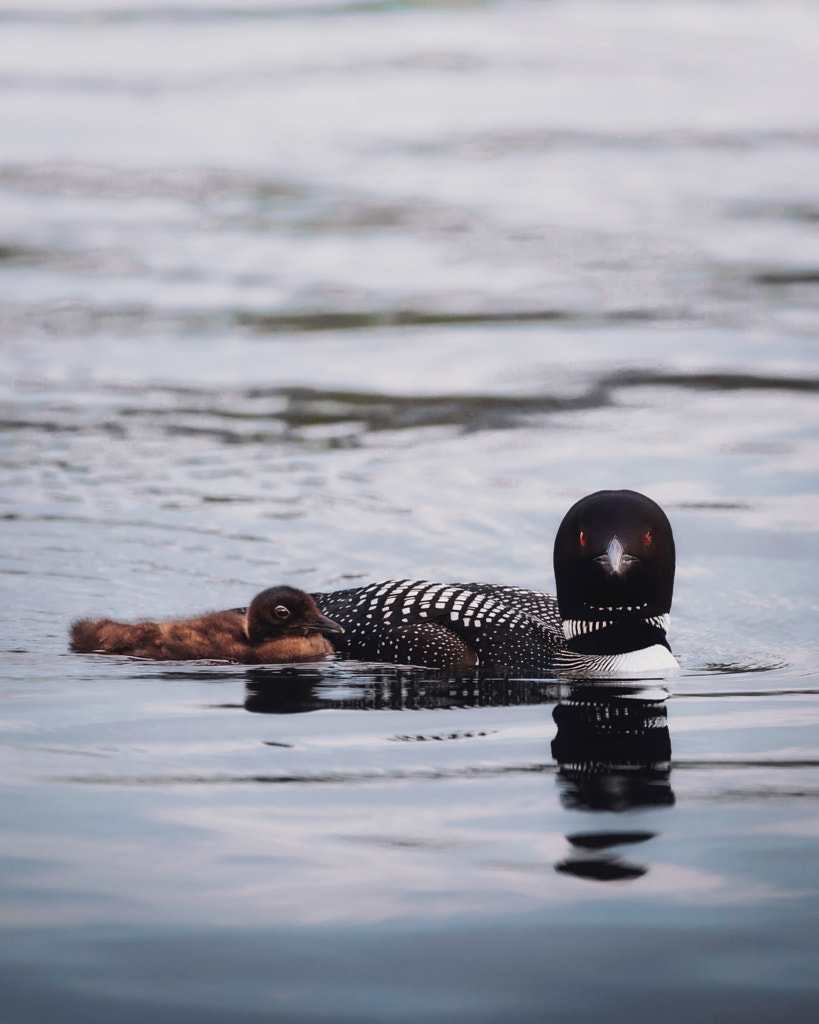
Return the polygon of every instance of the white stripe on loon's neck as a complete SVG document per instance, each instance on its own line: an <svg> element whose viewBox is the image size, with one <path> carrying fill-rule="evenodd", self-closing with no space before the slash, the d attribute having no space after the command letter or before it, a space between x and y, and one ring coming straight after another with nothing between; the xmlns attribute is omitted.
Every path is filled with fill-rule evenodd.
<svg viewBox="0 0 819 1024"><path fill-rule="evenodd" d="M589 634L617 624L622 624L623 620L602 620L568 619L561 622L565 639L570 640L577 636ZM642 618L638 620L667 634L670 624L670 614L666 614ZM622 609L608 609L618 611Z"/></svg>

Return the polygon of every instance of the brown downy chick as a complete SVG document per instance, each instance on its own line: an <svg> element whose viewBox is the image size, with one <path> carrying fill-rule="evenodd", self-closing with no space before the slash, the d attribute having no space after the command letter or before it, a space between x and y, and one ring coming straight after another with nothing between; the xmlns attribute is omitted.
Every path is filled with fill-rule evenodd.
<svg viewBox="0 0 819 1024"><path fill-rule="evenodd" d="M76 621L71 628L70 648L77 653L117 654L153 660L219 659L248 664L259 664L317 660L334 650L324 633L343 633L342 627L320 613L310 595L289 586L276 586L257 594L246 611L232 610L211 613L189 619L160 622L119 623L108 619Z"/></svg>

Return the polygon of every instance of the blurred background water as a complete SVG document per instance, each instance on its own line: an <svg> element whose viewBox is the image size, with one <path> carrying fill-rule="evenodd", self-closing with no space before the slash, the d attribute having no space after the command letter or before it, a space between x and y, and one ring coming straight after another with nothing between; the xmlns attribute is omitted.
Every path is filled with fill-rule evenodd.
<svg viewBox="0 0 819 1024"><path fill-rule="evenodd" d="M0 4L0 526L2 530L0 972L4 1022L430 1021L751 1021L816 1019L819 916L818 640L819 12L814 1L580 0L362 2L247 0L3 0ZM559 681L448 681L424 671L334 661L301 669L149 664L68 654L67 627L77 615L162 616L240 605L272 582L325 590L392 576L499 582L552 590L551 543L562 514L579 496L605 486L643 489L667 509L679 542L671 641L684 672L648 687L574 687Z"/></svg>

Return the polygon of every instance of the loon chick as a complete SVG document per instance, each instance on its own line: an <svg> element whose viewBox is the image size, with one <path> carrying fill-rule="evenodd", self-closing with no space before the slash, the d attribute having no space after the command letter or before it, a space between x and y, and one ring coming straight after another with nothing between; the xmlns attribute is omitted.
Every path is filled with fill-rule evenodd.
<svg viewBox="0 0 819 1024"><path fill-rule="evenodd" d="M664 671L678 667L666 640L675 568L675 550L672 530L664 511L650 498L630 490L606 490L586 496L569 509L558 530L553 553L558 598L521 588L477 583L445 585L413 580L394 580L352 589L313 595L319 608L344 626L345 634L332 640L336 649L360 660L407 663L459 672L476 670L523 676L563 673L596 676L614 674Z"/></svg>
<svg viewBox="0 0 819 1024"><path fill-rule="evenodd" d="M324 634L342 634L343 628L320 612L311 596L290 586L275 586L256 595L248 608L216 612L189 619L160 622L119 623L109 619L76 621L71 628L71 649L76 652L126 655L153 660L219 659L248 664L259 664L317 660L334 650Z"/></svg>

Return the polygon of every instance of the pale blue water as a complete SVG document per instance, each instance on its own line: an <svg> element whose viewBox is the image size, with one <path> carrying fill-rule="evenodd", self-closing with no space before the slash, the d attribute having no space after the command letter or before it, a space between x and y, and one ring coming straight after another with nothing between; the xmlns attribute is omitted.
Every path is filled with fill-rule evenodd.
<svg viewBox="0 0 819 1024"><path fill-rule="evenodd" d="M0 10L0 556L4 612L0 635L0 987L4 1024L87 1022L422 1021L815 1021L819 922L819 646L816 636L819 499L819 122L819 14L814 3L691 2L249 3L8 0ZM392 576L499 582L552 590L551 543L562 514L579 496L604 486L643 489L666 508L677 535L678 574L670 637L682 674L642 686L582 688L555 680L449 681L425 671L333 661L296 670L142 663L69 654L66 630L77 615L164 616L240 605L272 582L323 590Z"/></svg>

